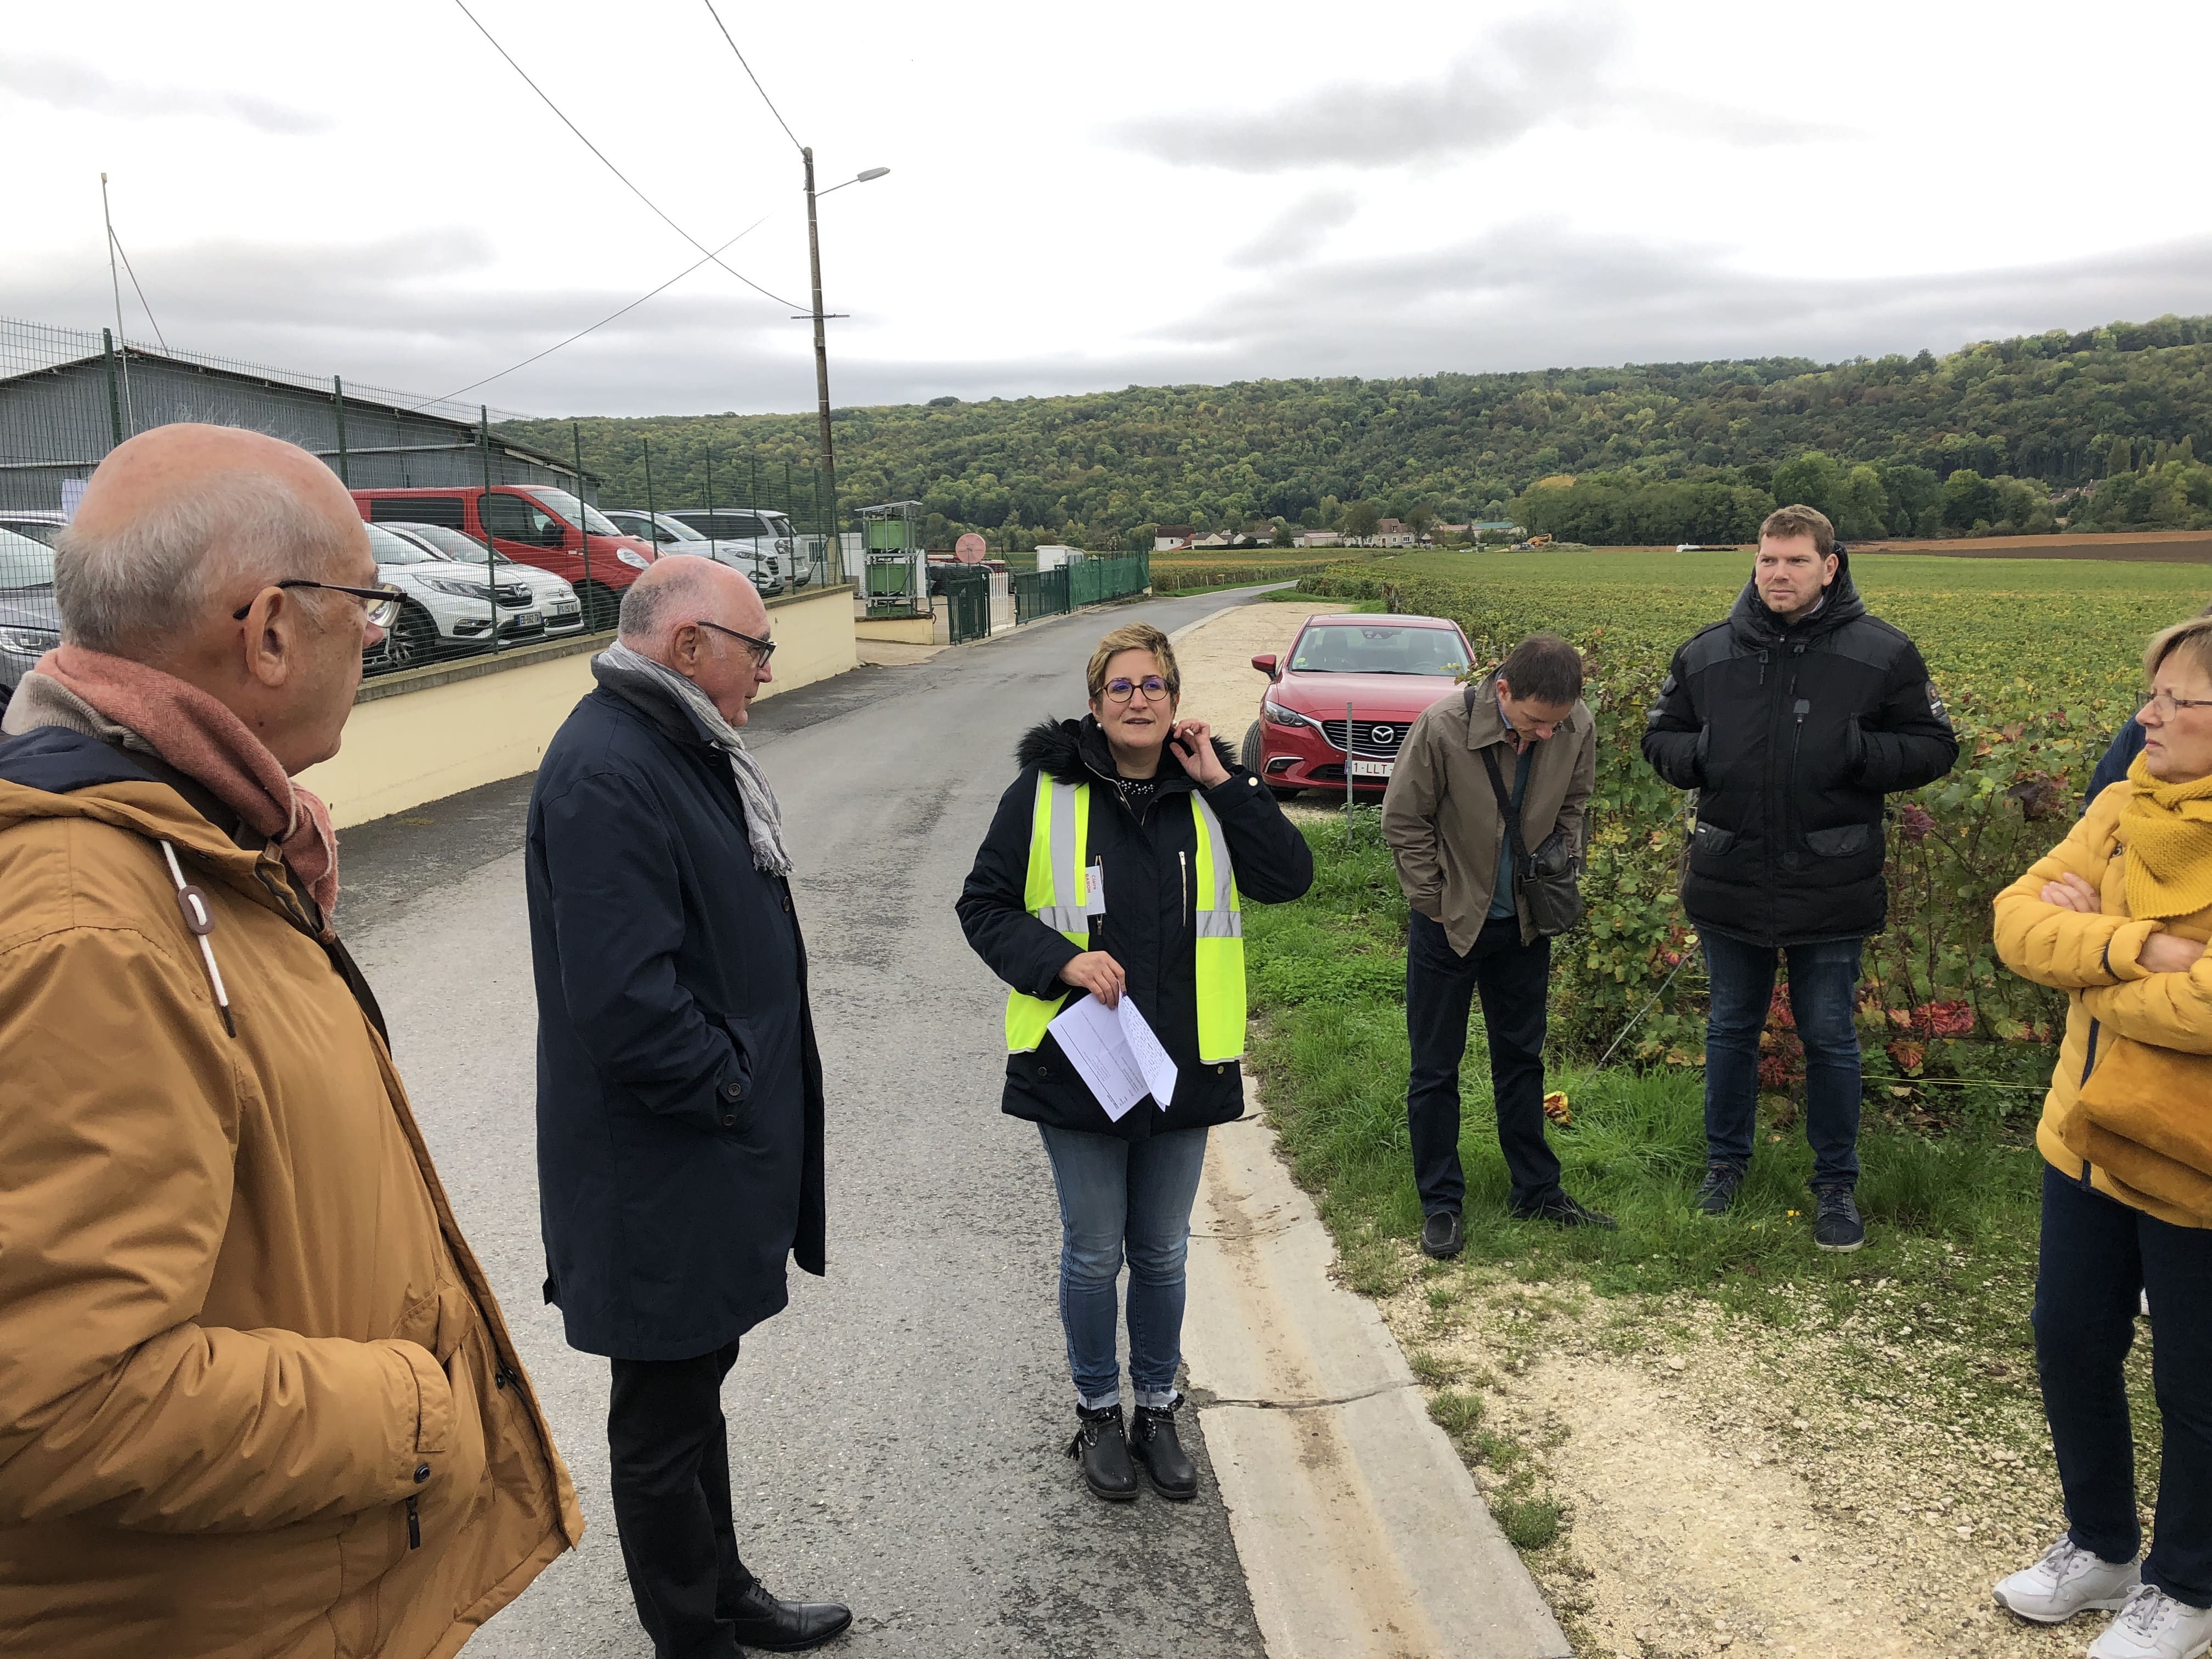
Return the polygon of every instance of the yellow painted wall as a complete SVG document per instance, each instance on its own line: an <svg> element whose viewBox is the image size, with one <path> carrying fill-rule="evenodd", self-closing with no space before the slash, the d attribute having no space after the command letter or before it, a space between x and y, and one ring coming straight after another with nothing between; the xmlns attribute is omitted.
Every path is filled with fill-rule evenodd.
<svg viewBox="0 0 2212 1659"><path fill-rule="evenodd" d="M934 617L863 617L855 621L854 629L858 638L880 641L926 645L934 642Z"/></svg>
<svg viewBox="0 0 2212 1659"><path fill-rule="evenodd" d="M574 705L592 688L590 652L579 651L360 702L348 722L340 754L301 775L299 781L325 799L339 828L366 823L483 785L532 772ZM771 630L779 645L763 698L842 673L858 665L849 588L770 602Z"/></svg>

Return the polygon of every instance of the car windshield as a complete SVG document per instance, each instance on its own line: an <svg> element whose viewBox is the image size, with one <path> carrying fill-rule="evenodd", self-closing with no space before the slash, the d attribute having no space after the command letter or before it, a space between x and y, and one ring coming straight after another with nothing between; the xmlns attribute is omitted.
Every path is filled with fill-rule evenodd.
<svg viewBox="0 0 2212 1659"><path fill-rule="evenodd" d="M464 562L483 562L486 552L485 544L463 532L447 526L423 523L408 522L395 525L392 527L429 545L447 558ZM497 563L506 565L514 562L504 555L494 553Z"/></svg>
<svg viewBox="0 0 2212 1659"><path fill-rule="evenodd" d="M583 503L573 494L556 488L534 486L524 491L572 526L581 524L592 535L622 536L632 533L614 524L596 508Z"/></svg>
<svg viewBox="0 0 2212 1659"><path fill-rule="evenodd" d="M58 537L64 526L34 520L19 520L10 519L0 523L0 529L14 533L49 547L54 546Z"/></svg>
<svg viewBox="0 0 2212 1659"><path fill-rule="evenodd" d="M411 565L441 562L440 558L415 542L381 526L368 523L366 526L374 558L379 566Z"/></svg>
<svg viewBox="0 0 2212 1659"><path fill-rule="evenodd" d="M666 514L662 514L655 520L663 532L672 536L678 542L703 542L710 539L686 523Z"/></svg>
<svg viewBox="0 0 2212 1659"><path fill-rule="evenodd" d="M6 529L0 529L0 591L16 591L50 586L54 580L54 551L41 542Z"/></svg>
<svg viewBox="0 0 2212 1659"><path fill-rule="evenodd" d="M763 512L761 516L765 532L780 538L790 538L793 533L789 520L781 514Z"/></svg>
<svg viewBox="0 0 2212 1659"><path fill-rule="evenodd" d="M1334 623L1308 627L1298 640L1288 667L1299 672L1395 673L1417 675L1458 675L1468 668L1467 651L1454 629L1379 624Z"/></svg>

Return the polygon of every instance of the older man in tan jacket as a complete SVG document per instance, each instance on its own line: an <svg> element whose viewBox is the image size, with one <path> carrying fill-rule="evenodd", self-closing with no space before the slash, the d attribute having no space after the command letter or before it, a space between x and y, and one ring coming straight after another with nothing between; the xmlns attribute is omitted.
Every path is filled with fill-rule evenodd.
<svg viewBox="0 0 2212 1659"><path fill-rule="evenodd" d="M1418 718L1402 745L1384 799L1381 822L1411 908L1407 1003L1411 1060L1407 1108L1416 1180L1425 1218L1420 1248L1440 1260L1463 1249L1459 1078L1472 1002L1479 991L1488 1040L1498 1133L1511 1183L1510 1206L1515 1216L1570 1225L1613 1225L1563 1192L1559 1162L1545 1140L1542 1083L1550 951L1515 882L1500 791L1516 804L1527 853L1559 832L1579 850L1583 808L1595 786L1595 732L1591 713L1581 701L1583 661L1565 641L1542 635L1522 641L1492 675L1431 706Z"/></svg>
<svg viewBox="0 0 2212 1659"><path fill-rule="evenodd" d="M64 643L26 678L8 709L0 750L0 1654L98 1658L450 1654L582 1532L577 1504L483 1272L456 1226L393 1067L377 1006L331 926L337 872L327 814L290 776L335 752L379 617L391 615L357 514L328 468L289 444L233 429L179 424L131 439L98 469L55 560Z"/></svg>

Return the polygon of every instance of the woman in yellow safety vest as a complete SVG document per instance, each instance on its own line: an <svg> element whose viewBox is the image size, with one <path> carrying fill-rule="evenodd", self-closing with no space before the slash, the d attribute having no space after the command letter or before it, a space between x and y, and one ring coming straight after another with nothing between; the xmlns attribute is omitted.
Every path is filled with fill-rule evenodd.
<svg viewBox="0 0 2212 1659"><path fill-rule="evenodd" d="M1010 988L1005 1015L1008 1059L1002 1110L1039 1124L1063 1218L1060 1299L1079 1425L1070 1449L1091 1492L1112 1502L1136 1496L1135 1455L1164 1498L1194 1497L1198 1475L1175 1431L1188 1231L1209 1127L1242 1115L1245 1012L1241 901L1279 902L1303 896L1312 880L1311 852L1260 781L1237 767L1203 721L1176 720L1180 677L1168 638L1151 625L1133 623L1101 639L1088 664L1089 716L1035 726L1017 748L1021 774L1006 793L957 906L968 942ZM1116 1280L1126 1257L1130 1278L1127 1316L1135 1415L1125 1430L1116 1351Z"/></svg>

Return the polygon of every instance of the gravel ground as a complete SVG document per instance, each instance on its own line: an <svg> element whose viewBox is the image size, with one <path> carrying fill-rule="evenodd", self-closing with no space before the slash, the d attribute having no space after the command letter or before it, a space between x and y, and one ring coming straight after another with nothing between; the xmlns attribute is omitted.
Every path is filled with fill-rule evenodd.
<svg viewBox="0 0 2212 1659"><path fill-rule="evenodd" d="M1430 1265L1404 1247L1405 1285L1381 1306L1433 1397L1452 1389L1482 1400L1480 1425L1458 1441L1481 1481L1498 1496L1558 1503L1560 1540L1527 1556L1581 1654L1655 1659L1727 1652L1910 1656L2002 1656L2029 1659L2081 1651L2102 1626L2094 1613L2056 1630L2027 1626L1993 1607L1990 1586L2038 1554L2063 1522L2027 1349L2024 1293L2017 1341L2000 1349L1951 1340L1884 1279L1863 1287L1839 1309L1828 1291L1780 1284L1781 1323L1749 1319L1689 1297L1601 1299L1576 1284L1526 1284L1504 1267ZM2148 1341L2138 1344L2133 1384L2147 1387Z"/></svg>

